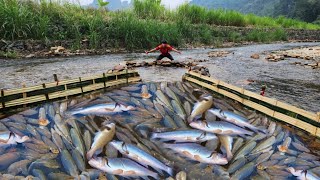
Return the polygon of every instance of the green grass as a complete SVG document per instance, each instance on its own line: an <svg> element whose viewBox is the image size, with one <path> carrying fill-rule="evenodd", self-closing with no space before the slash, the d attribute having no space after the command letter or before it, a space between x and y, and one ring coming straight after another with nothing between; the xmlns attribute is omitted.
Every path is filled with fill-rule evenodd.
<svg viewBox="0 0 320 180"><path fill-rule="evenodd" d="M159 0L134 0L134 7L130 10L110 12L102 8L98 9L82 8L74 4L52 2L41 0L40 4L26 0L22 1L18 0L0 0L0 38L7 40L17 40L30 39L47 41L50 40L74 40L72 48L77 49L81 47L80 43L82 39L89 39L89 48L114 47L123 47L130 50L151 48L158 44L161 39L166 39L175 46L180 46L184 44L220 44L225 41L229 41L238 42L248 40L253 41L266 42L280 40L286 40L286 34L284 28L313 29L320 29L320 25L312 24L282 17L274 19L269 17L259 17L251 14L245 15L235 11L228 11L220 9L216 10L209 10L205 8L192 5L183 5L174 11L166 9L161 5ZM250 32L244 36L227 28L222 31L214 27L217 26L253 27L257 29ZM269 28L269 31L265 31L264 28Z"/></svg>
<svg viewBox="0 0 320 180"><path fill-rule="evenodd" d="M7 51L9 52L0 51L0 58L5 58L14 59L18 57L18 54L14 51Z"/></svg>

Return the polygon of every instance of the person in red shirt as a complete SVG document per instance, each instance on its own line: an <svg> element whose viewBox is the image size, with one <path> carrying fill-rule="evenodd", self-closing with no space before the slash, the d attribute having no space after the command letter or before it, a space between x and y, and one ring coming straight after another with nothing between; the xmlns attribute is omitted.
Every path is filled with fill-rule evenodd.
<svg viewBox="0 0 320 180"><path fill-rule="evenodd" d="M163 40L160 45L153 49L149 51L146 51L146 54L159 50L160 50L161 54L157 57L156 61L163 59L165 57L169 58L170 60L174 60L174 59L170 53L168 52L170 51L174 51L180 54L181 54L181 52L177 50L168 44L167 41Z"/></svg>

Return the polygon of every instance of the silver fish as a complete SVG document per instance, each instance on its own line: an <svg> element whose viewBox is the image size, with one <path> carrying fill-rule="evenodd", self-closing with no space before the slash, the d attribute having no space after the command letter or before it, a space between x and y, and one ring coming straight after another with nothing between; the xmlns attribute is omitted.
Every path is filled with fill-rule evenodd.
<svg viewBox="0 0 320 180"><path fill-rule="evenodd" d="M169 167L164 164L149 154L142 150L131 144L129 144L119 141L111 141L110 144L114 147L122 154L129 158L134 160L145 166L150 166L157 170L158 169L162 170L166 172L170 175L172 176L173 175L173 171L172 168Z"/></svg>
<svg viewBox="0 0 320 180"><path fill-rule="evenodd" d="M229 122L239 126L242 127L246 127L256 132L259 130L258 128L254 126L249 123L248 124L248 119L245 118L237 114L233 113L229 111L224 111L220 109L210 109L207 111L215 115L221 119Z"/></svg>
<svg viewBox="0 0 320 180"><path fill-rule="evenodd" d="M233 154L238 151L238 150L243 144L243 140L244 142L243 138L239 138L241 137L237 138L233 145L232 151L231 151Z"/></svg>
<svg viewBox="0 0 320 180"><path fill-rule="evenodd" d="M176 152L193 160L198 161L202 163L211 164L219 164L224 165L228 163L228 160L220 154L213 152L202 146L198 144L192 143L183 143L181 144L164 144L163 146L170 149L174 150Z"/></svg>
<svg viewBox="0 0 320 180"><path fill-rule="evenodd" d="M251 152L256 146L256 142L254 141L247 143L235 153L233 161L234 161L240 158L245 156Z"/></svg>
<svg viewBox="0 0 320 180"><path fill-rule="evenodd" d="M167 132L157 133L152 133L151 138L152 139L157 139L159 138L164 141L168 141L173 140L176 142L202 142L214 139L217 139L217 136L213 134L198 130L180 130L176 131Z"/></svg>
<svg viewBox="0 0 320 180"><path fill-rule="evenodd" d="M70 132L72 140L73 143L77 150L79 151L82 156L83 157L84 157L85 151L84 143L83 142L82 138L81 138L79 133L73 128L71 128Z"/></svg>
<svg viewBox="0 0 320 180"><path fill-rule="evenodd" d="M96 115L100 114L102 115L109 114L113 114L119 112L135 110L135 107L131 106L126 106L121 104L111 103L109 104L100 104L87 107L76 110L71 113L73 115L88 115L92 114Z"/></svg>
<svg viewBox="0 0 320 180"><path fill-rule="evenodd" d="M117 175L125 177L145 177L150 176L156 179L159 179L158 175L155 173L147 169L135 162L129 159L123 158L112 158L104 159L100 157L96 157L98 158L93 158L88 161L89 165L93 167L101 170L110 174Z"/></svg>
<svg viewBox="0 0 320 180"><path fill-rule="evenodd" d="M194 121L189 124L191 127L205 131L218 134L235 135L239 135L246 134L251 135L254 133L249 131L248 131L232 124L227 122L221 121L217 121L211 122L213 121L208 122L204 121Z"/></svg>
<svg viewBox="0 0 320 180"><path fill-rule="evenodd" d="M294 147L298 150L300 151L309 153L310 151L310 150L301 144L300 143L292 142L293 147Z"/></svg>
<svg viewBox="0 0 320 180"><path fill-rule="evenodd" d="M186 114L181 104L179 104L181 103L175 100L172 100L171 103L174 110L184 121L186 117Z"/></svg>
<svg viewBox="0 0 320 180"><path fill-rule="evenodd" d="M158 98L159 98L160 102L162 102L165 106L171 110L173 110L173 107L172 107L170 102L168 98L161 90L157 90L156 93L155 93Z"/></svg>
<svg viewBox="0 0 320 180"><path fill-rule="evenodd" d="M229 165L228 169L227 171L231 174L232 174L236 171L238 170L246 164L246 159L243 157L240 158L236 160L236 161Z"/></svg>
<svg viewBox="0 0 320 180"><path fill-rule="evenodd" d="M287 170L293 175L297 177L299 178L297 179L304 180L316 180L320 179L320 177L316 175L316 174L311 171L296 170L292 167L287 168Z"/></svg>

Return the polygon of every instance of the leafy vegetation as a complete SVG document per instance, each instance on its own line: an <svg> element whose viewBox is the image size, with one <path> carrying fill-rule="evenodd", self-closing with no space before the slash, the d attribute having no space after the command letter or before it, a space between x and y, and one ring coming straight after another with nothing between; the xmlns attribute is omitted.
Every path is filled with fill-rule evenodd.
<svg viewBox="0 0 320 180"><path fill-rule="evenodd" d="M6 0L0 0L0 24L2 24L0 31L0 38L8 40L31 39L48 41L53 40L74 40L73 48L78 49L81 45L81 40L86 39L89 41L90 48L111 47L123 47L131 50L149 48L158 44L161 39L166 39L175 46L180 46L186 44L201 44L216 45L220 44L224 41L232 41L236 42L249 40L265 42L286 39L286 34L284 28L320 29L320 25L310 24L282 17L275 19L263 17L259 17L251 14L245 15L235 11L217 10L209 10L205 8L192 5L184 5L173 11L166 9L161 5L160 0L134 0L134 8L131 10L126 10L113 12L109 12L104 8L95 9L87 8L83 8L77 5L68 3L62 4L41 0L39 4L34 1ZM215 25L246 27L257 27L256 31L248 32L244 35L237 32L232 28L226 28L223 31ZM101 0L101 7L107 4ZM270 30L265 31L266 28Z"/></svg>

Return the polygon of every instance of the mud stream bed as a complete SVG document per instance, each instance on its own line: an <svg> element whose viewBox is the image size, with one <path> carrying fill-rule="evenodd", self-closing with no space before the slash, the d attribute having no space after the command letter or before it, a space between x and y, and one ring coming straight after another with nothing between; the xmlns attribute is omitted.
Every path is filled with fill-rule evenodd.
<svg viewBox="0 0 320 180"><path fill-rule="evenodd" d="M291 59L287 59L277 62L267 62L264 58L263 52L267 52L276 50L289 49L296 47L318 45L318 43L283 43L281 44L271 44L253 45L241 47L218 49L201 49L183 50L181 55L172 53L176 61L184 61L190 59L198 60L205 59L209 61L200 64L208 67L212 76L216 78L249 90L259 93L262 85L267 85L266 94L267 97L275 98L306 110L316 112L320 111L320 74L319 69L312 69L293 65L289 63L306 60ZM0 88L18 88L25 84L29 86L53 81L53 74L57 74L60 79L68 79L92 75L102 73L120 63L126 61L153 61L158 54L156 53L147 55L143 53L131 53L127 54L112 54L101 56L91 56L67 58L37 59L5 60L1 60L0 75L1 75ZM179 81L186 70L182 68L158 67L149 67L147 68L137 68L143 80L156 82L163 81ZM219 51L222 50L231 52L225 57L219 57L209 58L207 53L213 51ZM255 53L260 54L260 59L251 59L250 56Z"/></svg>

